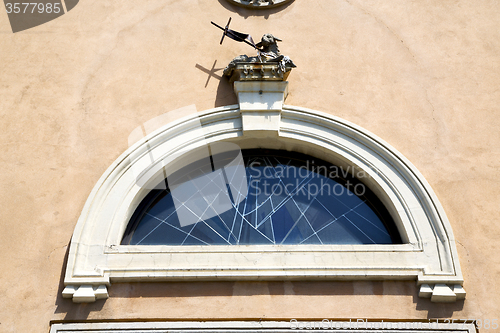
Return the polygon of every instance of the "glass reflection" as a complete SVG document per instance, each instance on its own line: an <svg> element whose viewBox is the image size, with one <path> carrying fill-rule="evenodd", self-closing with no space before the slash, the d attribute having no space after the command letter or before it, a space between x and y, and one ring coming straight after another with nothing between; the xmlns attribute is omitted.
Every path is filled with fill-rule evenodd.
<svg viewBox="0 0 500 333"><path fill-rule="evenodd" d="M151 191L142 202L132 217L121 244L148 245L244 245L269 244L277 245L324 244L383 244L402 243L394 223L386 209L377 197L361 181L346 174L346 170L306 155L281 151L256 149L243 151L244 173L228 172L221 167L203 174L203 180L196 172L190 177L183 174L182 183L174 184L179 189L186 189L176 198L169 189ZM187 215L192 223L182 223L179 218ZM219 156L216 160L223 166L224 159Z"/></svg>

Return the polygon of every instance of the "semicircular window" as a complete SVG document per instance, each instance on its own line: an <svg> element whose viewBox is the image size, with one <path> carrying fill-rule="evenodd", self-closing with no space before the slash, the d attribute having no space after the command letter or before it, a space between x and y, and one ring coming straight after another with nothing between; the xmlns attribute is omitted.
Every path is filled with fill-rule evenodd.
<svg viewBox="0 0 500 333"><path fill-rule="evenodd" d="M212 148L212 155L187 164L168 175L164 181L144 198L129 221L121 244L128 245L245 245L268 244L272 245L325 244L401 244L401 239L393 220L385 207L372 191L359 180L345 174L342 168L310 156L292 152L262 149L240 150L230 153L215 153Z"/></svg>

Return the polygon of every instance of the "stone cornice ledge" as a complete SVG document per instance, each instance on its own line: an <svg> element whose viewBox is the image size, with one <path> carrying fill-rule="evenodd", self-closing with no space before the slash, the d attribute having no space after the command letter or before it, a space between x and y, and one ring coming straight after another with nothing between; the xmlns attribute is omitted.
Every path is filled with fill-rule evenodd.
<svg viewBox="0 0 500 333"><path fill-rule="evenodd" d="M55 323L51 325L50 333L68 333L87 332L91 331L96 333L127 332L146 332L157 333L164 332L179 333L218 332L224 333L244 332L266 333L307 332L315 332L319 330L329 330L365 333L372 332L421 332L425 333L436 332L476 333L477 329L471 321L450 323L440 322L436 320L420 321L399 321L353 318L349 320L297 320L293 319L281 321L188 321L132 321L122 322L118 321L108 322L72 323Z"/></svg>

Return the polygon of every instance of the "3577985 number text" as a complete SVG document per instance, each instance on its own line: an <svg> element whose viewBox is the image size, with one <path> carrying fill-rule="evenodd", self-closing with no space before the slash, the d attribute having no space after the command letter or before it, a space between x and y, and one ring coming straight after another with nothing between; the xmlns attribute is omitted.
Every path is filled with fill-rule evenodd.
<svg viewBox="0 0 500 333"><path fill-rule="evenodd" d="M44 13L49 14L53 13L57 14L61 12L62 8L60 3L6 3L5 5L8 14L14 13L15 14L42 14Z"/></svg>

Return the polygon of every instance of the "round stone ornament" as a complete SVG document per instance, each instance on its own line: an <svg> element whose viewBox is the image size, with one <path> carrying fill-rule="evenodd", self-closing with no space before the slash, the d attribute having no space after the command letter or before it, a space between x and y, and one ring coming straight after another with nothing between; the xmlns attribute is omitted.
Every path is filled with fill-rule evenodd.
<svg viewBox="0 0 500 333"><path fill-rule="evenodd" d="M232 3L246 8L253 9L267 9L276 7L292 1L293 0L226 0Z"/></svg>

